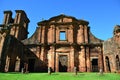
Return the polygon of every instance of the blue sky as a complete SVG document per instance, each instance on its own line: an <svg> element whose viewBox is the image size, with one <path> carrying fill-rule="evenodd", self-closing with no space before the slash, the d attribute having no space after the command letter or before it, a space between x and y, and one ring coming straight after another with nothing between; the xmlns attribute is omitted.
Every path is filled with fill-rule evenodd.
<svg viewBox="0 0 120 80"><path fill-rule="evenodd" d="M2 24L3 17L4 17L3 11L7 10L11 10L13 13L13 19L15 16L15 10L23 10L25 11L27 15L30 20L29 27L29 37L33 34L37 26L37 22L41 21L43 17L45 21L46 20L54 16L56 16L62 14L63 14L76 17L78 19L83 19L89 21L90 24L89 24L91 32L98 38L105 40L112 37L113 35L113 30L115 25L120 24L120 0L1 0L0 3L0 23Z"/></svg>

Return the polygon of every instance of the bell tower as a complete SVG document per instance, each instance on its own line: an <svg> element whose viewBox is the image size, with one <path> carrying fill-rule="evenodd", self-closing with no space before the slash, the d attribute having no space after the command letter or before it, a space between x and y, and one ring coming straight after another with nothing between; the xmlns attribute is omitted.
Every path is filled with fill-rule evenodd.
<svg viewBox="0 0 120 80"><path fill-rule="evenodd" d="M10 11L4 11L4 20L2 25L4 26L2 27L7 27L5 26L9 27L10 31L10 35L12 35L18 39L19 40L23 40L27 38L28 32L28 23L30 22L26 14L23 10L15 10L16 14L15 18L12 18L12 12Z"/></svg>
<svg viewBox="0 0 120 80"><path fill-rule="evenodd" d="M26 39L27 38L28 30L28 23L30 22L28 18L27 17L26 13L22 10L16 10L16 15L14 19L13 27L11 29L10 34L15 36L17 39L22 40Z"/></svg>
<svg viewBox="0 0 120 80"><path fill-rule="evenodd" d="M13 22L12 16L12 12L10 11L4 11L4 17L3 24L8 24Z"/></svg>

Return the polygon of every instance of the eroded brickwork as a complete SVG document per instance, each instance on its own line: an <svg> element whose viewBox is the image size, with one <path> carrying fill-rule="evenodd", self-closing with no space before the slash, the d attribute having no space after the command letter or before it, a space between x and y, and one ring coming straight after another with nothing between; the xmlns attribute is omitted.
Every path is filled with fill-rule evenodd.
<svg viewBox="0 0 120 80"><path fill-rule="evenodd" d="M95 72L100 70L101 69L105 71L106 72L112 72L120 70L119 65L120 67L119 60L119 40L120 42L119 33L119 26L116 26L114 30L114 37L106 41L101 40L95 37L90 31L89 23L88 21L76 19L75 17L69 16L63 14L53 17L48 20L46 20L38 22L38 26L36 29L35 33L29 38L27 38L28 30L27 32L29 20L25 12L21 10L16 10L16 15L14 19L12 17L12 12L10 11L5 11L4 14L5 14L3 24L1 25L0 36L0 66L1 64L0 70L3 71L19 71L23 69L25 66L25 71L34 72L38 72L47 71L48 68L55 72L73 72L75 67L77 68L77 71L82 72Z"/></svg>
<svg viewBox="0 0 120 80"><path fill-rule="evenodd" d="M118 25L116 25L114 29L113 34L114 34L112 38L109 39L103 43L103 54L104 62L105 72L116 72L120 70L120 63L119 59L120 53L120 26Z"/></svg>
<svg viewBox="0 0 120 80"><path fill-rule="evenodd" d="M88 26L89 22L82 20L77 20L76 18L69 16L67 16L62 14L51 18L48 20L38 22L38 27L32 37L23 41L23 42L26 46L28 45L33 47L31 48L30 48L33 52L34 50L34 54L39 55L39 59L43 61L49 67L51 67L52 71L61 72L62 70L66 72L72 72L75 66L76 68L77 66L77 70L81 72L84 72L97 71L101 68L103 68L102 65L103 67L102 59L100 55L102 55L102 40L100 40L96 38L92 35ZM61 32L64 32L65 34L65 40L61 40L60 38L61 36ZM38 45L40 50L36 54L37 50ZM95 61L91 62L94 58L96 61L95 63ZM35 46L32 46L33 44ZM36 65L41 65L39 64L38 64ZM94 69L95 66L95 71Z"/></svg>

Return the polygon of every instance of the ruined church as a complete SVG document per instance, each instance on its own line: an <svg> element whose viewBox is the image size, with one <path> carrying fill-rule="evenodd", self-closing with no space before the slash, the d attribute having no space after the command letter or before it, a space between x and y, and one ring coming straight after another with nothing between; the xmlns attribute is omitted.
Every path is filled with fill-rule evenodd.
<svg viewBox="0 0 120 80"><path fill-rule="evenodd" d="M2 24L0 24L0 72L19 72L25 67L26 71L33 72L47 72L48 68L49 68L54 72L73 72L74 68L75 67L76 67L78 72L97 72L101 69L105 72L116 72L120 70L120 59L119 61L120 53L120 26L116 25L113 31L113 37L105 41L102 40L97 38L91 33L89 25L89 22L85 20L81 20L74 17L62 14L49 18L51 19L41 21L37 23L38 27L37 26L36 30L33 35L29 38L27 38L28 33L29 35L28 29L28 25L30 21L26 14L23 10L15 10L16 14L15 18L12 18L12 12L10 11L4 11L4 19Z"/></svg>

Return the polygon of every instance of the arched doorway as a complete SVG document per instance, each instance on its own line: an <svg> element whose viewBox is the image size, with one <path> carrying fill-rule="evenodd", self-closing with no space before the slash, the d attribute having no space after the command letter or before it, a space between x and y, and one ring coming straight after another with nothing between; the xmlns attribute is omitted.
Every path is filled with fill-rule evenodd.
<svg viewBox="0 0 120 80"><path fill-rule="evenodd" d="M120 68L119 56L117 54L116 59L116 65L118 71Z"/></svg>
<svg viewBox="0 0 120 80"><path fill-rule="evenodd" d="M107 72L111 72L110 64L108 56L107 55L105 59L106 63L106 68Z"/></svg>

